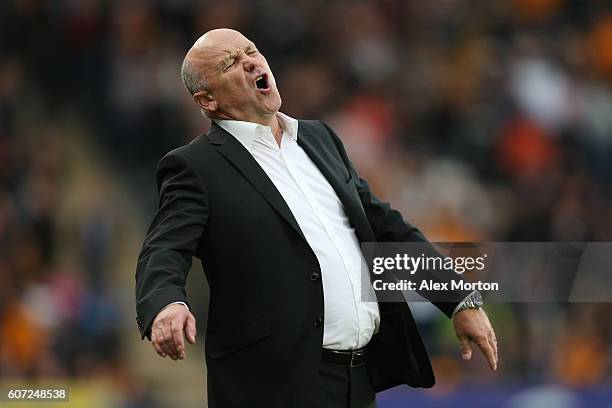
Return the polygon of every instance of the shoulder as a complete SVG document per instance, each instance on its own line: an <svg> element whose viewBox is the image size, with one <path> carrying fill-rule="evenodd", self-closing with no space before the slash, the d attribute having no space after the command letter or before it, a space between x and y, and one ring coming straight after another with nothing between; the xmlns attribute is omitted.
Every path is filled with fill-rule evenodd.
<svg viewBox="0 0 612 408"><path fill-rule="evenodd" d="M168 152L159 162L163 161L167 158L172 157L177 157L184 160L190 162L202 157L211 153L212 151L208 138L208 134L202 134L193 139L192 141L187 144L174 149Z"/></svg>
<svg viewBox="0 0 612 408"><path fill-rule="evenodd" d="M337 149L343 158L346 156L345 149L341 139L332 128L332 127L322 120L300 120L299 125L300 127L306 135L310 134L314 136L318 143L320 143L328 148Z"/></svg>
<svg viewBox="0 0 612 408"><path fill-rule="evenodd" d="M307 130L313 132L319 132L328 133L328 125L323 122L324 121L318 120L304 120L300 119L299 121L298 119L299 127L303 130Z"/></svg>
<svg viewBox="0 0 612 408"><path fill-rule="evenodd" d="M340 141L340 139L330 125L325 122L321 120L299 120L299 126L303 129L307 130L313 133L322 134L330 137L336 143Z"/></svg>
<svg viewBox="0 0 612 408"><path fill-rule="evenodd" d="M159 161L157 165L157 170L163 169L169 166L174 166L178 165L190 168L198 172L203 171L207 168L209 163L214 163L214 159L217 155L210 142L208 134L202 134L195 138L189 143L174 149L165 154Z"/></svg>
<svg viewBox="0 0 612 408"><path fill-rule="evenodd" d="M207 139L207 135L200 135L187 144L174 149L165 154L158 162L156 168L156 177L158 185L170 175L177 174L185 172L193 174L201 174L201 167L210 160L206 159L213 152Z"/></svg>

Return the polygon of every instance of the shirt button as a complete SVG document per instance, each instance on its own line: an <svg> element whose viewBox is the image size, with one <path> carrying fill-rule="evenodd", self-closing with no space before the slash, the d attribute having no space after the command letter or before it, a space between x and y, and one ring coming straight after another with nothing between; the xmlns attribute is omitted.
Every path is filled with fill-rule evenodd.
<svg viewBox="0 0 612 408"><path fill-rule="evenodd" d="M323 321L322 317L321 316L317 316L314 321L313 324L314 327L320 327L322 325Z"/></svg>
<svg viewBox="0 0 612 408"><path fill-rule="evenodd" d="M310 280L313 282L315 282L319 280L320 278L320 274L316 272L313 272L310 276Z"/></svg>

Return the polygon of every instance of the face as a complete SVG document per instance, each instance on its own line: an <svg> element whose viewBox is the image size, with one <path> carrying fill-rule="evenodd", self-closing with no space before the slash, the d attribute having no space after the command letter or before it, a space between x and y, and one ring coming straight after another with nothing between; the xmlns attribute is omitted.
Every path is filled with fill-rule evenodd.
<svg viewBox="0 0 612 408"><path fill-rule="evenodd" d="M207 91L199 92L194 95L197 103L212 117L247 121L259 123L264 123L270 120L281 107L281 99L272 73L264 56L259 52L254 44L241 34L232 30L215 30L206 34L201 40L198 62L205 77L208 85Z"/></svg>

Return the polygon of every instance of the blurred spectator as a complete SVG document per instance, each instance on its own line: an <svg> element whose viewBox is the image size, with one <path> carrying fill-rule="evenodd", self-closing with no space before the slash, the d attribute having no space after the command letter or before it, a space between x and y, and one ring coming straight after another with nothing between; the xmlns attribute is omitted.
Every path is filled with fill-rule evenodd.
<svg viewBox="0 0 612 408"><path fill-rule="evenodd" d="M62 1L17 0L0 3L0 279L0 377L33 379L43 376L118 378L110 387L119 391L117 406L153 406L153 395L123 362L129 338L138 335L130 320L134 310L116 301L112 271L117 241L126 228L141 234L145 219L119 220L108 191L124 187L131 195L122 199L136 201L138 214L150 214L156 203L154 167L164 153L205 132L208 126L181 88L179 70L183 54L203 31L220 26L235 27L257 42L277 74L286 113L301 118L325 117L343 138L357 167L379 195L389 200L435 241L483 241L612 240L612 10L608 2L596 0L446 0L426 3L414 0L330 1L229 0L220 2L181 0L107 2L99 0ZM438 392L450 392L463 381L505 384L519 381L556 383L574 389L611 383L611 304L490 305L500 344L501 372L491 377L483 364L462 365L444 327L448 322L420 305L415 308L442 385ZM509 406L549 403L578 407L573 391L548 387L518 396ZM70 152L74 143L90 145L105 170L81 191L73 185L90 163ZM76 205L66 205L69 194L77 194ZM77 138L67 136L77 128Z"/></svg>

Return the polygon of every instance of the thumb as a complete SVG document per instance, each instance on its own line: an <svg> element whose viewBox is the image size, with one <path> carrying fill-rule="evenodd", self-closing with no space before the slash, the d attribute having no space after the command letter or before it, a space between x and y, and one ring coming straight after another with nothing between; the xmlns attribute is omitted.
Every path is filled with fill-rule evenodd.
<svg viewBox="0 0 612 408"><path fill-rule="evenodd" d="M472 355L472 350L471 348L469 339L465 337L461 337L460 339L459 337L461 355L464 360L470 360Z"/></svg>
<svg viewBox="0 0 612 408"><path fill-rule="evenodd" d="M190 313L187 318L185 322L185 326L184 329L187 339L191 344L195 344L196 340L196 324L195 319L191 313Z"/></svg>

